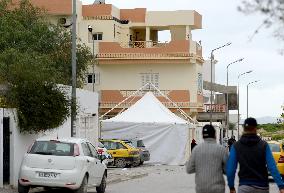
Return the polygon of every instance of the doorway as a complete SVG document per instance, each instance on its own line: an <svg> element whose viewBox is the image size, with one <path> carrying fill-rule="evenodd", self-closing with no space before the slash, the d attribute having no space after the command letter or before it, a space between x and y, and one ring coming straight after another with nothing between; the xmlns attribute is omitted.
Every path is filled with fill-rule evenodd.
<svg viewBox="0 0 284 193"><path fill-rule="evenodd" d="M6 117L4 117L3 120L3 183L6 184L10 184L10 118Z"/></svg>

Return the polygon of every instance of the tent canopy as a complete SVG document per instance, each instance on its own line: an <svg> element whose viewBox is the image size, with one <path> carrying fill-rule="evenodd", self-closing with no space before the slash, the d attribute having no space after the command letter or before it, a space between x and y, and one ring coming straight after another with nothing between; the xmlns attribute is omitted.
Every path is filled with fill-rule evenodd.
<svg viewBox="0 0 284 193"><path fill-rule="evenodd" d="M190 134L189 129L194 127L194 125L184 120L173 113L168 109L150 92L148 92L138 101L124 112L110 119L102 121L102 137L106 139L116 138L121 139L132 139L137 138L143 140L146 147L150 152L151 156L150 161L152 163L158 163L172 165L177 165L184 164L188 147Z"/></svg>
<svg viewBox="0 0 284 193"><path fill-rule="evenodd" d="M118 122L139 123L157 123L168 124L170 123L175 124L189 124L188 122L174 114L167 108L156 98L152 92L147 92L142 98L129 108L125 111L115 117L102 121L105 122Z"/></svg>

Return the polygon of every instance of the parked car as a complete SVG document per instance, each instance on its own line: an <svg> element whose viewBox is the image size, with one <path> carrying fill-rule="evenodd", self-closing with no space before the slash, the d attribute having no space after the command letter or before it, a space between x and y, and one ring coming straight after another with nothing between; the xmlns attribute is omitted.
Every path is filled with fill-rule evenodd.
<svg viewBox="0 0 284 193"><path fill-rule="evenodd" d="M32 145L29 151L25 155L22 162L19 175L18 184L18 193L28 193L31 187L58 188L67 188L74 191L76 193L87 193L87 189L90 187L96 187L97 193L104 193L106 186L107 168L100 158L95 147L87 140L74 138L67 139L37 139Z"/></svg>
<svg viewBox="0 0 284 193"><path fill-rule="evenodd" d="M116 167L123 168L127 166L136 166L138 165L140 160L139 155L139 149L136 148L131 145L126 143L122 140L114 139L103 139L99 141L102 142L107 149L110 154L114 157L114 164Z"/></svg>
<svg viewBox="0 0 284 193"><path fill-rule="evenodd" d="M278 170L282 177L284 177L284 153L283 144L279 142L275 141L268 141L268 144L271 150L275 161L277 165Z"/></svg>
<svg viewBox="0 0 284 193"><path fill-rule="evenodd" d="M97 150L99 155L102 155L103 161L107 166L113 166L114 164L114 159L111 154L107 152L107 150L101 142L99 142L98 145L98 150Z"/></svg>
<svg viewBox="0 0 284 193"><path fill-rule="evenodd" d="M130 140L125 140L126 143L131 143L134 147L139 149L140 157L140 163L138 163L142 165L145 161L149 161L150 159L150 153L146 148L144 144L143 140L135 139L128 139Z"/></svg>

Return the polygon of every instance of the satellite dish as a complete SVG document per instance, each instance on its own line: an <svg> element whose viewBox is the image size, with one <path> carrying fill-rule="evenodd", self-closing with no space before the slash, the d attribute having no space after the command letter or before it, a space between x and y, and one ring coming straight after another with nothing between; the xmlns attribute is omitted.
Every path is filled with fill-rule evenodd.
<svg viewBox="0 0 284 193"><path fill-rule="evenodd" d="M94 4L105 4L105 0L95 0Z"/></svg>

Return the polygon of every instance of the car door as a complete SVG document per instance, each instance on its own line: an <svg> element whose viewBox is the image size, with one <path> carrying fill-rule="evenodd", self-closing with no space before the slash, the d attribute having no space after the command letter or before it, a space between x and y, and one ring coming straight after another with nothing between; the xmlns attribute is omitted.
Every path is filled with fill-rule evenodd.
<svg viewBox="0 0 284 193"><path fill-rule="evenodd" d="M83 151L87 166L87 171L89 174L88 185L90 186L94 186L96 183L96 178L95 174L96 168L96 161L98 161L94 159L92 155L91 151L88 145L86 144L88 143L83 143L81 144Z"/></svg>
<svg viewBox="0 0 284 193"><path fill-rule="evenodd" d="M116 147L116 143L111 141L104 141L103 143L106 148L107 148L109 154L110 153L114 158L117 157Z"/></svg>
<svg viewBox="0 0 284 193"><path fill-rule="evenodd" d="M98 156L96 148L90 143L87 143L91 151L92 155L92 156L95 160L95 174L94 172L95 178L95 184L98 185L100 184L105 170L105 166L101 161Z"/></svg>

